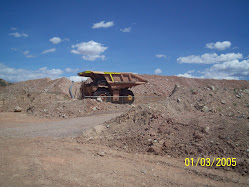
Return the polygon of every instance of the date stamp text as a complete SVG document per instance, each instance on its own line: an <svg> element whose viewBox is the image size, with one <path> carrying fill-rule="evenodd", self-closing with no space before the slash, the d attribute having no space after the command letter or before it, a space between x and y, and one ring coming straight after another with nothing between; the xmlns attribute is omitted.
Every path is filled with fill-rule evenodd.
<svg viewBox="0 0 249 187"><path fill-rule="evenodd" d="M209 158L203 158L199 157L198 159L192 158L186 158L185 161L185 166L204 166L211 167L215 166L220 167L229 166L227 167L232 166L236 166L236 158L211 158L213 159Z"/></svg>

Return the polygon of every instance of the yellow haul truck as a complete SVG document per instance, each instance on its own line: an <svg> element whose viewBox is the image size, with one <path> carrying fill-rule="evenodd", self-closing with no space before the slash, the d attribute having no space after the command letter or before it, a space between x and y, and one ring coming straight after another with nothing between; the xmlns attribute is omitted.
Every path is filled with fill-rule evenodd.
<svg viewBox="0 0 249 187"><path fill-rule="evenodd" d="M130 88L139 85L147 83L148 81L142 77L136 74L130 73L107 72L93 71L85 71L77 74L80 76L89 77L92 79L92 82L87 84L88 83L83 82L82 85L81 90L82 96L83 98L91 96L95 96L95 98L101 97L102 101L109 102L115 102L132 104L134 101L134 95L132 91L128 89Z"/></svg>

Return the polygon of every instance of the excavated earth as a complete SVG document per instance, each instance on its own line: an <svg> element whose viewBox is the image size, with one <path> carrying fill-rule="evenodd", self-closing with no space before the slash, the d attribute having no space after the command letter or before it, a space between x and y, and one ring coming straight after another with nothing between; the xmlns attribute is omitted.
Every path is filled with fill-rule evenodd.
<svg viewBox="0 0 249 187"><path fill-rule="evenodd" d="M131 108L131 105L116 104L99 102L90 99L82 100L80 91L81 83L75 83L72 87L72 95L75 99L72 99L69 90L72 83L69 79L63 78L52 80L49 77L44 79L40 79L24 81L12 84L7 83L6 81L2 80L4 86L0 86L0 111L7 112L14 112L16 107L20 107L23 113L24 112L34 116L50 118L68 118L79 117L95 113L118 111L123 111ZM159 101L163 99L166 100L176 85L180 85L193 90L211 87L223 89L222 88L231 90L236 89L243 89L248 88L248 81L243 80L239 81L233 80L215 80L193 79L171 76L147 75L141 75L149 81L147 84L137 86L131 89L134 93L136 97L134 105L137 105L145 103ZM209 95L209 92L205 93Z"/></svg>
<svg viewBox="0 0 249 187"><path fill-rule="evenodd" d="M221 158L237 158L237 167L222 167L222 169L228 170L233 169L239 172L243 175L247 175L249 167L249 149L248 151L249 143L249 94L248 89L242 90L221 89L211 90L206 88L193 90L185 87L178 87L174 94L170 97L159 102L140 105L131 109L126 113L116 118L109 121L103 126L102 131L97 134L91 131L78 138L78 142L88 141L94 143L101 143L118 150L122 150L128 152L139 152L160 155L168 155L172 157L180 157L184 158L188 157ZM236 93L240 93L241 97L236 97ZM219 167L212 167L217 169Z"/></svg>
<svg viewBox="0 0 249 187"><path fill-rule="evenodd" d="M0 105L0 111L7 112L14 112L16 109L16 107L20 107L23 112L33 116L49 118L53 118L54 119L59 118L64 119L69 118L80 117L91 114L95 113L99 113L117 111L122 111L130 107L129 105L117 105L110 103L98 102L95 100L90 99L82 100L80 91L81 83L75 83L72 87L72 95L74 99L72 99L69 90L72 83L68 78L62 78L53 80L47 78L43 79L30 80L16 83L9 86L2 86L0 90L0 100L2 104L2 108Z"/></svg>
<svg viewBox="0 0 249 187"><path fill-rule="evenodd" d="M233 167L204 167L214 173L222 171L225 176L239 175L242 177L248 177L249 161L249 81L243 80L217 80L193 79L171 76L145 75L141 75L149 81L149 83L132 88L136 98L134 105L127 105L100 102L90 99L82 100L80 90L81 83L74 83L72 90L73 95L75 99L72 99L69 93L69 89L72 83L67 78L63 78L52 80L47 78L20 82L9 85L0 86L0 112L15 112L18 108L26 115L39 117L44 120L61 120L67 118L81 117L90 115L97 115L103 113L112 113L122 112L120 116L114 118L83 133L75 139L78 145L84 148L91 149L99 147L111 150L118 154L143 155L147 157L153 156L155 163L160 158L170 158L184 161L185 158L194 158L195 164L199 157L206 158L236 158L237 165ZM232 186L239 183L232 183L228 176L220 181L223 185L228 184ZM107 153L98 153L102 158ZM171 187L181 183L172 183ZM160 186L162 184L155 182L153 183ZM246 187L248 181L243 183ZM112 159L119 158L120 155ZM128 159L131 163L133 159ZM200 180L197 184L201 184Z"/></svg>

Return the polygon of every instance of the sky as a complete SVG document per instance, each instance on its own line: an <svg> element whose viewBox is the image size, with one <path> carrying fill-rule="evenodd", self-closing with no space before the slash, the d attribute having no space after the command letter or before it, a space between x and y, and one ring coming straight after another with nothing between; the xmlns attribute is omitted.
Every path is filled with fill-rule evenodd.
<svg viewBox="0 0 249 187"><path fill-rule="evenodd" d="M224 79L232 79L249 80L249 0L243 0L119 0L70 0L45 0L41 1L29 0L9 0L0 2L0 78L13 82L49 77L53 79L65 77L75 81L82 80L76 74L86 70L116 72L131 72L141 74L154 74L172 76L172 75L193 78Z"/></svg>

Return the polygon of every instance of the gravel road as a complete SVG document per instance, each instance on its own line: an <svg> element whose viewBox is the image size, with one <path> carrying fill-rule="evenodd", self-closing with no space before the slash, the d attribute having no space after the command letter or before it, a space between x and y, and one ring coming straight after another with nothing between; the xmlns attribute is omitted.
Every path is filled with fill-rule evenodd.
<svg viewBox="0 0 249 187"><path fill-rule="evenodd" d="M99 114L82 117L70 119L59 121L45 122L37 124L27 123L24 124L22 123L19 124L18 127L10 128L5 126L5 127L0 128L0 138L7 137L49 137L74 137L91 128L92 127L99 125L106 121L111 119L121 114L122 113L112 113L110 114Z"/></svg>

